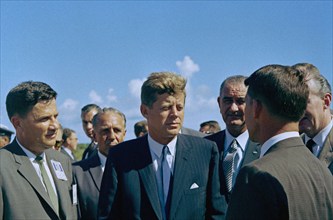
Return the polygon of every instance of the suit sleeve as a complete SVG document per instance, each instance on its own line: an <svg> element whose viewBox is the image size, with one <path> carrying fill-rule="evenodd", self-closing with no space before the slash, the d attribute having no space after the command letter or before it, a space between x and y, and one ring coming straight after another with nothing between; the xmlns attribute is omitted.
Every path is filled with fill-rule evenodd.
<svg viewBox="0 0 333 220"><path fill-rule="evenodd" d="M231 196L231 200L228 207L226 219L228 220L237 219L250 219L260 220L269 219L271 220L288 219L288 209L287 198L282 186L274 177L267 173L258 171L254 168L245 166L240 172L237 178L236 183Z"/></svg>
<svg viewBox="0 0 333 220"><path fill-rule="evenodd" d="M98 209L98 219L120 219L120 216L118 216L119 211L120 212L119 208L117 208L118 204L116 196L117 196L117 187L118 183L116 171L113 163L111 159L110 158L110 153L109 153L102 179L101 188L99 196Z"/></svg>
<svg viewBox="0 0 333 220"><path fill-rule="evenodd" d="M225 199L224 195L221 194L220 186L219 173L219 153L217 147L215 143L213 143L211 158L210 164L209 179L209 188L207 191L207 208L206 219L224 219L227 207L226 199Z"/></svg>

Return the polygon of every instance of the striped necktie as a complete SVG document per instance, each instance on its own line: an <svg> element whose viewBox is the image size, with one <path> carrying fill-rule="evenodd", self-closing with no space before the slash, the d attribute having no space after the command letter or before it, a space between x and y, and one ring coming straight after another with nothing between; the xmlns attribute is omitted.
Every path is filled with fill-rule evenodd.
<svg viewBox="0 0 333 220"><path fill-rule="evenodd" d="M223 164L226 181L226 184L228 192L231 192L233 184L232 182L234 169L234 163L235 157L237 153L237 149L238 145L236 139L234 139L229 147L228 152L224 160Z"/></svg>

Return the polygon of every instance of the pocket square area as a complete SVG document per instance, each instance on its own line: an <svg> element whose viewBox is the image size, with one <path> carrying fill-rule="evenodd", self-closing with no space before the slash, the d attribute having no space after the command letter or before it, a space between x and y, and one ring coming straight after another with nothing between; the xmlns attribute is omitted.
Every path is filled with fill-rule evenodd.
<svg viewBox="0 0 333 220"><path fill-rule="evenodd" d="M190 188L191 189L195 189L200 187L195 183L193 183Z"/></svg>

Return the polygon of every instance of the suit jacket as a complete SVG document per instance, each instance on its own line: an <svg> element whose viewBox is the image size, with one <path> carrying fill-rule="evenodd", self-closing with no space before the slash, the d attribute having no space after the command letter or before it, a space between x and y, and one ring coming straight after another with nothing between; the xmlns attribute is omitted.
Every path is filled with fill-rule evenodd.
<svg viewBox="0 0 333 220"><path fill-rule="evenodd" d="M45 189L28 157L27 156L18 144L15 139L13 142L0 150L0 219L6 219L10 220L15 219L75 219L77 218L75 205L73 205L71 197L72 175L71 162L66 156L52 149L45 150L48 165L52 174L57 192L59 204L59 217L56 213L49 198ZM64 180L58 179L56 175L50 160L52 160L60 162L63 168L68 181Z"/></svg>
<svg viewBox="0 0 333 220"><path fill-rule="evenodd" d="M333 176L333 128L332 128L329 133L325 140L322 148L318 155L318 159L324 163L327 166ZM303 142L305 142L305 137L304 135L300 136L302 137Z"/></svg>
<svg viewBox="0 0 333 220"><path fill-rule="evenodd" d="M82 155L82 160L85 159L86 159L95 154L96 152L97 154L97 145L93 140L84 151Z"/></svg>
<svg viewBox="0 0 333 220"><path fill-rule="evenodd" d="M211 135L204 137L207 139L213 141L217 144L220 155L220 172L221 190L222 192L225 196L227 200L227 203L230 199L230 195L228 192L226 184L226 180L223 169L223 163L224 145L226 134L226 132L227 131L223 130L218 132ZM257 143L253 142L250 140L248 140L247 144L242 161L241 160L240 168L254 160L258 159L260 155L260 145Z"/></svg>
<svg viewBox="0 0 333 220"><path fill-rule="evenodd" d="M205 134L199 131L194 130L189 128L183 127L181 129L181 134L184 134L193 136L202 137L206 136Z"/></svg>
<svg viewBox="0 0 333 220"><path fill-rule="evenodd" d="M63 146L62 146L60 150L60 152L67 156L71 161L72 163L76 161L76 159L73 153L72 152L74 159L73 159L69 153L65 150Z"/></svg>
<svg viewBox="0 0 333 220"><path fill-rule="evenodd" d="M79 219L85 219L90 220L97 219L98 209L98 201L103 172L101 167L101 163L97 153L92 156L84 160L82 160L73 164L73 175L76 181L78 189L78 197L80 213Z"/></svg>
<svg viewBox="0 0 333 220"><path fill-rule="evenodd" d="M156 177L148 144L147 135L142 137L121 143L110 149L102 181L99 203L99 215L100 219L150 219L148 220L162 219L162 213L159 200ZM169 219L223 219L226 206L225 200L219 192L218 169L218 151L215 143L206 140L202 138L179 134L176 145L176 150L175 163L172 187ZM195 182L199 187L192 189L191 188Z"/></svg>
<svg viewBox="0 0 333 220"><path fill-rule="evenodd" d="M286 219L316 219L325 220L332 219L333 213L333 178L328 169L317 159L310 152L299 137L293 137L281 141L272 146L263 157L243 167L238 175L227 213L227 219L254 219L258 220L265 219L275 220Z"/></svg>

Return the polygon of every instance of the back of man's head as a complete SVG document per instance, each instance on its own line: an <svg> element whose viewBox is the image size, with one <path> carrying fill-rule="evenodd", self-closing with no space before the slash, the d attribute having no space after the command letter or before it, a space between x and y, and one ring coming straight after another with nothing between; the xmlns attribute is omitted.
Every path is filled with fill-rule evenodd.
<svg viewBox="0 0 333 220"><path fill-rule="evenodd" d="M288 66L276 65L267 65L254 72L249 78L245 80L245 83L248 87L248 94L251 98L259 101L265 105L271 114L287 121L298 122L303 115L306 108L309 91L308 87L305 82L304 75L294 68Z"/></svg>

